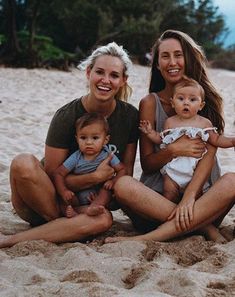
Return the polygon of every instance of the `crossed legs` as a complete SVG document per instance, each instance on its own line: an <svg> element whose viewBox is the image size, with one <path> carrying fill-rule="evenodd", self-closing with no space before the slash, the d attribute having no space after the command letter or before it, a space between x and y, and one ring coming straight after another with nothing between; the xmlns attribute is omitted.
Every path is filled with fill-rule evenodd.
<svg viewBox="0 0 235 297"><path fill-rule="evenodd" d="M194 209L194 218L189 229L183 231L177 229L174 219L167 221L168 217L174 208L175 204L132 178L126 176L119 179L115 186L115 193L119 202L133 211L143 216L163 222L158 228L148 233L133 237L121 237L107 238L105 242L115 242L121 240L152 240L163 241L171 239L181 235L201 228L216 220L220 216L224 214L235 202L235 189L234 185L235 181L235 173L227 173L218 180L209 191L204 194L195 202Z"/></svg>
<svg viewBox="0 0 235 297"><path fill-rule="evenodd" d="M59 217L60 215L59 207L57 203L54 187L49 178L43 170L39 162L34 156L25 154L15 158L12 163L10 176L12 192L12 202L18 215L23 219L32 224L37 224L44 222L44 224L13 235L6 235L0 234L0 247L8 247L22 241L42 239L51 242L57 243L61 242L78 241L97 234L104 232L110 228L112 224L112 216L110 212L106 210L101 214L97 216L89 216L84 213L80 213L79 215L72 218ZM45 221L50 221L46 223Z"/></svg>

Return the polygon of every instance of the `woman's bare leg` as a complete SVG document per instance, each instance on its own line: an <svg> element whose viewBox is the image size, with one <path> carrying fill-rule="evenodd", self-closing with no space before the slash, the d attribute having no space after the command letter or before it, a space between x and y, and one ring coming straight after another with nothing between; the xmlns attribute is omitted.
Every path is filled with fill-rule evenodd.
<svg viewBox="0 0 235 297"><path fill-rule="evenodd" d="M56 196L54 187L50 179L43 169L40 163L33 155L27 154L21 154L15 158L12 162L10 170L10 181L12 193L12 203L18 215L24 220L32 224L36 224L45 221L49 221L59 217L59 208L56 200Z"/></svg>
<svg viewBox="0 0 235 297"><path fill-rule="evenodd" d="M195 202L194 209L194 217L189 230L177 230L174 219L167 221L167 218L174 207L173 203L169 201L159 194L152 191L145 186L129 177L121 177L116 184L116 193L118 201L135 211L151 218L165 222L153 231L143 235L132 237L127 237L107 238L105 242L113 242L121 240L151 240L164 241L197 229L207 225L212 222L222 214L231 204L235 202L235 189L234 185L235 181L235 173L227 173L222 177L200 198Z"/></svg>
<svg viewBox="0 0 235 297"><path fill-rule="evenodd" d="M37 227L32 228L28 230L12 235L6 235L0 234L0 248L12 246L17 243L29 240L40 240L40 239L55 243L59 243L77 241L84 239L90 236L98 234L107 231L111 227L112 223L112 216L109 211L105 210L105 212L98 216L88 216L84 213L81 213L76 216L72 218L64 218L66 217L59 218Z"/></svg>
<svg viewBox="0 0 235 297"><path fill-rule="evenodd" d="M173 202L178 204L180 200L180 188L178 184L174 181L166 174L163 177L163 196L167 199ZM203 227L199 232L203 234L207 240L211 240L218 243L226 243L227 241L222 235L219 231L219 229L211 223L207 226Z"/></svg>
<svg viewBox="0 0 235 297"><path fill-rule="evenodd" d="M226 238L222 235L217 227L212 224L208 224L210 225L204 227L200 230L199 230L202 235L204 235L207 240L211 240L217 243L224 243L228 242Z"/></svg>

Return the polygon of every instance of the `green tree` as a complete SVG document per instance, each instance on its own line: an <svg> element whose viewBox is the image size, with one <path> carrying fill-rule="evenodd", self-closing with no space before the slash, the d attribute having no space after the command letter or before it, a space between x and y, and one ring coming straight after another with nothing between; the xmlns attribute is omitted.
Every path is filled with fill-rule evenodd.
<svg viewBox="0 0 235 297"><path fill-rule="evenodd" d="M5 48L10 48L9 55L13 57L19 53L26 64L41 65L38 61L50 56L55 58L57 53L59 58L63 56L63 51L77 53L77 58L81 58L97 46L114 40L127 48L130 54L136 57L143 56L151 47L157 37L165 30L170 28L184 31L194 38L198 43L204 47L209 58L212 58L221 47L220 36L226 32L225 24L222 16L214 5L212 0L115 0L53 0L49 1L43 0L0 0L0 34L5 35L0 39L5 41ZM14 5L13 9L9 9L10 5ZM54 45L62 50L56 49ZM24 33L20 33L24 29Z"/></svg>

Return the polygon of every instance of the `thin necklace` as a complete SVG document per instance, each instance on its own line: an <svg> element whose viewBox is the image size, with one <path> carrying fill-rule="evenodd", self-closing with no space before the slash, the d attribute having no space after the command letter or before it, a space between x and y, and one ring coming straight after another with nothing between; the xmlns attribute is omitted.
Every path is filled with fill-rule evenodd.
<svg viewBox="0 0 235 297"><path fill-rule="evenodd" d="M171 105L171 102L170 101L165 99L161 97L160 96L160 100L163 104L167 105Z"/></svg>

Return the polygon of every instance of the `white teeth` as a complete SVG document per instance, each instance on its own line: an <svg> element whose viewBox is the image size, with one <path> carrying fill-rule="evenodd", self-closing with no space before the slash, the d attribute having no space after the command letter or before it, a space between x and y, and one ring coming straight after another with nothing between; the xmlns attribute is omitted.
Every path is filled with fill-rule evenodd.
<svg viewBox="0 0 235 297"><path fill-rule="evenodd" d="M170 73L175 73L179 72L179 69L172 69L167 71Z"/></svg>
<svg viewBox="0 0 235 297"><path fill-rule="evenodd" d="M100 90L105 91L107 91L112 90L110 88L102 86L101 86L96 87Z"/></svg>

